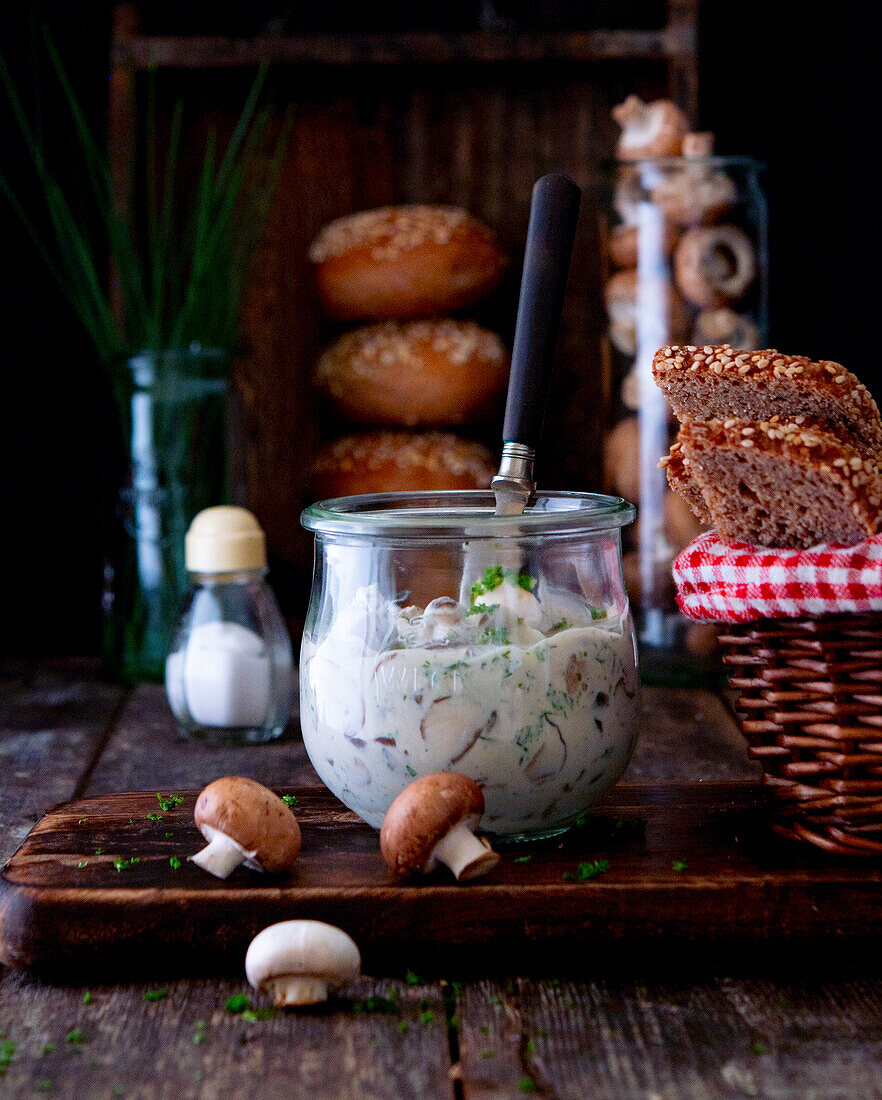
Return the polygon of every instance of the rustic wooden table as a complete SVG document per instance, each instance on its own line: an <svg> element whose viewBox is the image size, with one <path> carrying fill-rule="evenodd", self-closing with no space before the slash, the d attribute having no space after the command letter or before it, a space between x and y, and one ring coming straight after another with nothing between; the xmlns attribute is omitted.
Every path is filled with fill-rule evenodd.
<svg viewBox="0 0 882 1100"><path fill-rule="evenodd" d="M689 958L667 958L660 942L660 970L612 974L602 960L578 959L567 973L534 974L526 958L513 958L508 976L452 973L444 980L399 973L364 978L348 999L320 1009L255 1019L225 1011L229 996L246 991L243 978L185 980L159 970L150 984L56 985L6 971L0 981L0 1096L44 1093L66 1097L168 1097L299 1096L344 1098L437 1097L470 1100L534 1093L546 1097L624 1098L746 1096L817 1098L882 1097L882 983L872 969L830 970L819 951L798 970L776 968L767 956L752 966L695 967ZM178 740L160 687L126 689L103 682L88 661L43 664L7 663L0 673L0 861L7 859L49 805L75 797L124 790L199 787L209 778L232 772L276 784L310 784L316 781L298 737L252 749L211 749ZM629 777L678 780L750 778L755 775L724 702L707 691L646 690L644 732Z"/></svg>

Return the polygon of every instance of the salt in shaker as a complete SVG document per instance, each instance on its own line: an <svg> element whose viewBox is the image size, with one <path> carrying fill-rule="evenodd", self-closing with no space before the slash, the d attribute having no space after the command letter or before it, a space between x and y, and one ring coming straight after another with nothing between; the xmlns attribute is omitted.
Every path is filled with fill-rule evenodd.
<svg viewBox="0 0 882 1100"><path fill-rule="evenodd" d="M291 642L272 591L266 581L267 564L264 534L253 515L243 508L224 506L205 509L194 518L185 540L185 560L191 582L166 661L165 677L168 699L180 729L186 736L213 743L258 743L272 740L282 735L288 718L293 686L293 666Z"/></svg>

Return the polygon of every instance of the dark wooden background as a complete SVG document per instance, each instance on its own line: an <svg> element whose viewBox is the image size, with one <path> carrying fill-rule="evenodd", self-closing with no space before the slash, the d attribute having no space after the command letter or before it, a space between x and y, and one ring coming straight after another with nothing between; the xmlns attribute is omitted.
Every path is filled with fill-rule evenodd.
<svg viewBox="0 0 882 1100"><path fill-rule="evenodd" d="M748 0L736 7L705 2L700 26L701 126L717 130L720 152L751 152L765 159L772 217L772 340L785 350L841 359L873 386L878 376L874 337L880 244L874 139L882 113L876 51L881 13L869 0L834 6ZM488 87L486 73L450 70L285 74L281 91L302 105L282 187L306 189L308 209L274 214L274 247L296 257L287 269L277 254L262 259L285 279L289 296L309 295L301 257L315 224L341 211L399 198L460 202L500 227L516 262L532 179L547 168L563 168L589 184L597 158L614 137L606 109L633 88L657 92L664 73L621 66L607 73L603 97L580 85L567 65L522 72L500 69ZM6 206L0 206L0 222L12 284L2 296L6 339L2 423L6 566L3 573L1 650L15 655L97 650L101 577L100 503L109 490L108 458L113 418L89 347ZM4 5L0 18L0 46L47 136L60 150L57 170L74 192L83 186L73 164L61 109L40 56L40 26L47 24L97 125L106 111L111 3L37 0L29 5ZM350 2L300 6L296 19L282 0L266 0L242 14L234 4L150 4L148 29L178 33L252 33L283 16L282 31L467 30L479 25L481 4L432 4L413 15L405 4L360 5ZM587 337L598 323L598 277L590 231L593 197L589 195L568 314L555 418L585 439L584 450L562 450L551 476L559 484L594 484L603 408ZM255 430L250 496L285 563L304 561L296 525L308 457L319 424L308 433L278 433L263 452ZM537 28L584 29L586 5L499 0L494 9L506 20L531 18ZM248 76L169 76L168 95L189 94L196 80L203 100L215 80L221 105L239 103ZM663 17L663 3L591 4L593 26L613 21L644 27ZM330 102L335 123L322 143L299 141L317 104ZM515 118L531 121L517 154L500 172L498 143ZM329 334L316 319L291 334L292 355L304 355ZM20 188L28 183L21 153L11 140L0 155L0 170ZM485 306L486 319L504 331L511 325L512 285ZM297 576L279 568L274 577L287 610L295 612L304 595ZM283 397L303 423L315 424L307 388L293 384ZM458 127L480 137L451 173L447 165ZM286 471L271 508L264 493L271 470ZM260 417L261 376L244 377ZM367 155L377 168L361 174L346 170ZM260 331L251 301L245 327ZM329 165L330 189L314 186ZM423 146L406 139L418 132L432 136ZM0 126L7 133L9 118L3 105ZM265 337L279 342L285 335L276 329Z"/></svg>

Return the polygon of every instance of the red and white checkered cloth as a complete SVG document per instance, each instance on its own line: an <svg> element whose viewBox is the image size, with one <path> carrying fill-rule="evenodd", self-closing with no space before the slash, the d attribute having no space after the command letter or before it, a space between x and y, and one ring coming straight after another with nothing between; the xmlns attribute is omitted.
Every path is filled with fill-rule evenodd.
<svg viewBox="0 0 882 1100"><path fill-rule="evenodd" d="M762 618L811 616L823 614L882 610L882 533L848 548L829 543L806 550L760 548L743 543L723 543L712 530L694 539L674 561L673 572L679 607L689 619L740 622Z"/></svg>

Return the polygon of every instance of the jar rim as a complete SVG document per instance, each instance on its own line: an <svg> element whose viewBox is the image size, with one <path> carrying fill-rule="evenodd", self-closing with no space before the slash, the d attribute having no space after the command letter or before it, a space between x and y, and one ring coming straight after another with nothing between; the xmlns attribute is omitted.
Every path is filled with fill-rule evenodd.
<svg viewBox="0 0 882 1100"><path fill-rule="evenodd" d="M634 506L620 497L571 491L536 491L522 515L495 515L495 495L489 490L441 490L413 492L379 493L333 498L316 502L301 513L301 523L306 529L322 534L361 536L494 538L583 533L620 528L632 522L636 513Z"/></svg>

